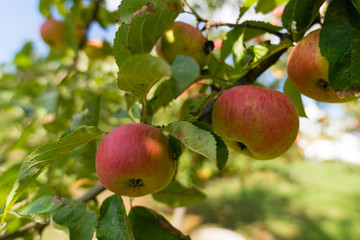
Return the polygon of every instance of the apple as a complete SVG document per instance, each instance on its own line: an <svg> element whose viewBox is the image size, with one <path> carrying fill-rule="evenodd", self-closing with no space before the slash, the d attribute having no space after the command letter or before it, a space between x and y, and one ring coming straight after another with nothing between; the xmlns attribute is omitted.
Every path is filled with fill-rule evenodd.
<svg viewBox="0 0 360 240"><path fill-rule="evenodd" d="M99 179L106 188L117 194L132 197L142 196L156 192L162 189L170 183L175 174L176 164L171 146L166 136L162 133L160 129L150 125L139 123L130 123L118 127L111 131L102 141L98 148L96 156L96 171Z"/></svg>
<svg viewBox="0 0 360 240"><path fill-rule="evenodd" d="M210 53L213 49L213 45L207 43L210 43L201 32L201 31L189 24L182 22L177 21L172 24L165 32L159 40L156 45L156 49L157 55L161 57L171 64L175 59L177 55L182 55L192 57L196 60L198 64L202 67L206 66L210 58Z"/></svg>
<svg viewBox="0 0 360 240"><path fill-rule="evenodd" d="M84 51L88 58L94 60L98 59L102 59L111 54L112 52L112 50L110 44L102 40L96 39L89 39L84 47Z"/></svg>
<svg viewBox="0 0 360 240"><path fill-rule="evenodd" d="M290 53L287 62L287 70L289 78L297 90L301 93L317 101L321 102L338 103L347 102L356 99L354 95L342 96L338 95L335 90L331 86L328 77L329 64L326 58L321 55L319 44L319 36L321 29L317 29L306 36L297 43Z"/></svg>
<svg viewBox="0 0 360 240"><path fill-rule="evenodd" d="M216 39L214 41L214 49L219 50L221 49L222 45L222 39L220 38Z"/></svg>
<svg viewBox="0 0 360 240"><path fill-rule="evenodd" d="M65 24L64 22L49 18L42 24L40 29L40 33L44 41L52 48L56 50L62 50L66 48L67 44L67 42L65 32Z"/></svg>
<svg viewBox="0 0 360 240"><path fill-rule="evenodd" d="M215 133L219 135L232 150L239 152L255 159L266 160L275 158L286 152L293 144L297 136L299 128L299 119L297 111L291 100L284 94L278 91L261 87L248 85L234 87L225 91L217 100L214 105L212 113L212 125Z"/></svg>
<svg viewBox="0 0 360 240"><path fill-rule="evenodd" d="M50 18L49 18L41 25L40 32L41 36L45 43L46 43L53 49L57 51L62 51L66 49L69 45L66 35L65 21L61 21ZM76 37L78 42L85 36L86 32L84 28L79 25L77 25L76 30Z"/></svg>
<svg viewBox="0 0 360 240"><path fill-rule="evenodd" d="M272 15L279 18L282 17L285 7L285 5L280 5L276 7L272 10Z"/></svg>

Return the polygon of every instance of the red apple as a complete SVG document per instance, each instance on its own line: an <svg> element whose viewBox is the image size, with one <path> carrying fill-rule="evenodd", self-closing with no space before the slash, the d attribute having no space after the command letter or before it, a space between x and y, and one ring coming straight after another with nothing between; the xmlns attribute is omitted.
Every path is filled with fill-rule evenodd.
<svg viewBox="0 0 360 240"><path fill-rule="evenodd" d="M319 29L312 32L299 41L292 50L287 61L287 69L289 78L297 90L301 93L311 98L321 102L338 103L354 100L356 97L352 95L349 95L345 97L340 97L332 87L329 82L328 75L329 64L326 58L321 55L319 44L319 35L321 30Z"/></svg>
<svg viewBox="0 0 360 240"><path fill-rule="evenodd" d="M44 41L52 48L56 50L62 50L66 48L67 46L67 42L65 32L65 24L64 22L49 18L42 24L40 29L40 33Z"/></svg>
<svg viewBox="0 0 360 240"><path fill-rule="evenodd" d="M265 160L276 158L286 152L292 145L297 137L299 126L299 119L297 111L290 99L284 94L278 91L270 89L249 85L244 85L231 88L223 93L215 103L212 114L212 123L214 131L218 134L231 149L256 159Z"/></svg>
<svg viewBox="0 0 360 240"><path fill-rule="evenodd" d="M206 49L207 40L201 31L189 24L182 22L174 22L170 27L159 40L156 46L156 50L157 54L171 64L175 59L177 55L182 55L192 57L196 60L201 67L204 67L208 62L210 58L210 51Z"/></svg>
<svg viewBox="0 0 360 240"><path fill-rule="evenodd" d="M119 126L110 132L103 140L98 148L96 156L96 170L100 180L106 188L120 195L135 197L146 195L161 190L170 183L175 173L176 165L172 149L168 140L161 130L150 125L138 123L132 123Z"/></svg>
<svg viewBox="0 0 360 240"><path fill-rule="evenodd" d="M65 22L49 18L42 24L40 29L40 33L44 41L53 49L58 51L62 51L66 49L69 45L68 40L66 36ZM85 36L86 32L84 28L79 25L77 25L76 30L76 35L75 33L78 43L79 43L81 39Z"/></svg>

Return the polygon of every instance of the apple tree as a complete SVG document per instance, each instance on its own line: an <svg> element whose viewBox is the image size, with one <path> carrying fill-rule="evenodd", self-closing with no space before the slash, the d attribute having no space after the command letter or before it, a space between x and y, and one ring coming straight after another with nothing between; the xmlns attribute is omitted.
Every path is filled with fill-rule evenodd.
<svg viewBox="0 0 360 240"><path fill-rule="evenodd" d="M47 19L39 31L51 50L46 57L39 57L31 43L26 43L15 57L12 64L1 66L1 116L8 116L1 125L3 147L0 152L5 168L0 175L1 233L0 239L32 238L41 234L49 224L66 232L70 239L191 239L174 226L160 213L148 206L132 206L135 197L151 194L154 200L171 208L185 207L206 199L199 183L208 180L194 178L201 162L211 163L214 172L223 174L232 160L230 152L237 152L256 161L274 159L286 153L294 143L299 130L299 117L306 117L301 98L301 93L318 101L337 103L356 100L360 95L360 3L356 0L279 0L275 1L255 0L238 1L239 12L232 23L213 20L211 14L213 8L221 8L222 1L214 5L213 1L189 2L185 0L122 0L115 12L108 11L103 0L85 1L39 0L39 11ZM259 81L260 77L286 59L289 78L278 80L284 82L284 89ZM95 23L106 29L115 24L117 30L112 42L87 38L90 26ZM253 11L264 16L271 15L274 21L259 21ZM99 202L98 197L107 188L114 193ZM283 12L272 12L280 6L285 6ZM53 11L58 12L62 19L55 19ZM130 201L130 208L126 207L126 201Z"/></svg>

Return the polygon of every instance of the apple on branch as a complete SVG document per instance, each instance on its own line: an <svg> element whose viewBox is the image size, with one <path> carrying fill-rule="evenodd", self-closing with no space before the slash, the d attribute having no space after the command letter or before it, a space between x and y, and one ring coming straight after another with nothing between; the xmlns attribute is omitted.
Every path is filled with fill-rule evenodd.
<svg viewBox="0 0 360 240"><path fill-rule="evenodd" d="M325 57L321 55L319 44L319 36L321 29L317 29L306 36L297 43L290 53L287 62L287 69L289 78L297 90L301 93L317 101L321 102L338 103L347 102L356 99L355 95L350 94L347 96L339 96L330 84L328 76L329 63Z"/></svg>
<svg viewBox="0 0 360 240"><path fill-rule="evenodd" d="M66 22L57 20L50 18L49 18L41 25L40 32L41 36L45 43L47 44L53 49L57 51L62 51L66 49L69 45L66 35L66 30L65 23ZM78 41L79 43L81 39L81 38L85 36L86 32L84 28L79 25L77 25L76 32L76 37Z"/></svg>
<svg viewBox="0 0 360 240"><path fill-rule="evenodd" d="M135 197L142 196L159 191L169 184L175 175L176 163L171 146L166 136L162 133L160 129L150 125L139 123L130 123L118 127L111 131L102 141L98 148L96 156L96 171L99 178L103 185L111 191L120 195Z"/></svg>
<svg viewBox="0 0 360 240"><path fill-rule="evenodd" d="M249 85L245 85L234 87L225 91L217 100L214 105L212 113L212 123L215 133L219 135L230 148L255 159L266 160L275 158L286 152L293 144L298 134L299 126L299 119L297 111L290 99L284 94L275 90Z"/></svg>
<svg viewBox="0 0 360 240"><path fill-rule="evenodd" d="M202 67L206 66L210 58L210 52L214 49L214 45L212 41L208 41L205 37L201 32L201 31L189 24L182 22L178 21L173 23L166 31L156 44L156 49L157 55L161 57L171 64L175 59L177 55L182 55L192 57L196 60L198 64Z"/></svg>

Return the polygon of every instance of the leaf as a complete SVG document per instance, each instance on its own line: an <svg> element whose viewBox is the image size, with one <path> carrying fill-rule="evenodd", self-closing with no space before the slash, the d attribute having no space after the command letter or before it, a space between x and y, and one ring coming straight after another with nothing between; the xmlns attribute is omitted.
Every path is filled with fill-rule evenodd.
<svg viewBox="0 0 360 240"><path fill-rule="evenodd" d="M240 13L239 18L240 19L251 6L255 3L259 1L260 0L245 0L242 5L240 9Z"/></svg>
<svg viewBox="0 0 360 240"><path fill-rule="evenodd" d="M120 68L128 57L135 54L148 53L150 52L155 44L168 27L173 23L176 18L183 10L182 5L180 0L164 0L160 1L156 0L139 0L135 1L131 0L123 0L119 6L118 13L120 25L116 33L113 46L114 46L114 53L117 64Z"/></svg>
<svg viewBox="0 0 360 240"><path fill-rule="evenodd" d="M233 52L233 46L236 41L238 41L239 37L243 34L243 41L245 42L268 32L278 32L282 30L284 28L276 26L275 26L269 23L258 21L246 21L240 24L242 25L233 29L227 33L222 44L220 55L221 60L224 61L227 56ZM247 27L250 26L252 27Z"/></svg>
<svg viewBox="0 0 360 240"><path fill-rule="evenodd" d="M25 217L29 217L41 223L45 224L50 222L50 218L55 227L68 233L71 240L92 240L94 229L96 225L96 213L88 209L88 207L82 202L78 200L73 200L65 198L60 198L52 196L42 196L18 211L18 214Z"/></svg>
<svg viewBox="0 0 360 240"><path fill-rule="evenodd" d="M201 98L196 100L189 108L186 113L182 116L181 120L183 121L187 121L191 122L195 121L201 116L202 112L208 104L212 101L213 101L217 94L217 92L213 91L211 94L206 97Z"/></svg>
<svg viewBox="0 0 360 240"><path fill-rule="evenodd" d="M200 67L197 63L193 58L187 56L183 56L179 55L180 56L177 56L171 67L172 74L175 84L174 83L175 89L175 99L192 84L197 78L200 74Z"/></svg>
<svg viewBox="0 0 360 240"><path fill-rule="evenodd" d="M132 208L129 214L129 218L135 239L138 240L160 239L169 240L190 240L190 237L183 234L177 229L170 224L163 216L150 209L143 207L138 206Z"/></svg>
<svg viewBox="0 0 360 240"><path fill-rule="evenodd" d="M96 234L97 239L101 240L124 239L130 240L134 239L131 228L129 220L127 216L125 207L121 198L121 197L115 194L105 199L101 206L100 211L100 217L98 221L98 225L97 229Z"/></svg>
<svg viewBox="0 0 360 240"><path fill-rule="evenodd" d="M53 0L40 0L39 3L39 10L40 12L44 17L49 18L51 16L50 11L51 4L53 4Z"/></svg>
<svg viewBox="0 0 360 240"><path fill-rule="evenodd" d="M152 195L155 200L166 204L173 208L192 205L205 199L206 195L202 192L196 188L194 187L189 188L184 186L179 182L177 180L173 180L167 187L160 191L153 194Z"/></svg>
<svg viewBox="0 0 360 240"><path fill-rule="evenodd" d="M174 122L165 127L165 130L169 132L173 136L181 141L185 146L194 151L206 157L216 163L217 167L221 170L225 164L227 160L227 149L225 145L222 141L218 139L216 135L208 128L205 130L203 126L199 127L200 125L198 122L197 124L183 121L177 121L179 122ZM224 145L226 150L223 149Z"/></svg>
<svg viewBox="0 0 360 240"><path fill-rule="evenodd" d="M301 97L301 95L294 86L290 80L291 79L287 79L284 86L284 94L285 94L290 98L294 105L300 117L305 117L307 118L304 108L303 103Z"/></svg>
<svg viewBox="0 0 360 240"><path fill-rule="evenodd" d="M219 170L223 169L227 161L229 153L228 152L227 147L224 141L217 135L214 132L209 126L203 123L199 122L193 122L193 124L202 129L208 131L215 137L216 143L216 150L217 166Z"/></svg>
<svg viewBox="0 0 360 240"><path fill-rule="evenodd" d="M6 216L10 210L13 205L25 189L32 181L36 179L39 174L58 159L68 153L72 150L81 145L91 141L104 135L104 132L95 127L84 126L75 130L58 141L42 145L27 156L21 166L20 170L19 175L10 193L7 198L4 211L3 217L1 222L3 223Z"/></svg>
<svg viewBox="0 0 360 240"><path fill-rule="evenodd" d="M290 0L275 0L271 1L267 0L260 0L255 8L256 12L262 12L260 13L266 14L270 12L276 7L280 5L289 1Z"/></svg>
<svg viewBox="0 0 360 240"><path fill-rule="evenodd" d="M64 230L68 233L71 240L92 240L94 231L96 224L96 212L89 210L87 206L82 202L77 200L73 200L64 198L60 200L60 204L52 214L52 221L56 223L52 225L60 230Z"/></svg>
<svg viewBox="0 0 360 240"><path fill-rule="evenodd" d="M285 7L284 12L282 16L282 21L283 25L289 32L293 32L293 38L296 42L301 39L305 32L310 26L319 14L319 9L325 0L290 0ZM292 31L293 23L295 23L295 27L294 31Z"/></svg>
<svg viewBox="0 0 360 240"><path fill-rule="evenodd" d="M360 1L356 0L352 0L353 5L357 10L360 14Z"/></svg>
<svg viewBox="0 0 360 240"><path fill-rule="evenodd" d="M73 116L71 124L71 128L76 128L84 125L97 127L99 122L101 103L101 95L94 95L92 96L88 96L83 108L83 111ZM71 151L71 155L75 160L79 162L87 169L92 172L95 172L95 157L97 149L97 145L96 140L94 140L81 146Z"/></svg>
<svg viewBox="0 0 360 240"><path fill-rule="evenodd" d="M354 91L360 92L360 13L355 9L350 0L343 1L335 0L329 6L326 13L323 27L320 33L320 38L319 43L321 54L326 57L329 63L329 79L330 83L335 90Z"/></svg>
<svg viewBox="0 0 360 240"><path fill-rule="evenodd" d="M57 206L54 202L55 198L54 196L42 196L18 211L17 214L21 215L21 216L30 218L34 220L43 224L45 224L50 222L51 213L55 210Z"/></svg>
<svg viewBox="0 0 360 240"><path fill-rule="evenodd" d="M121 90L134 92L136 94L142 96L146 96L151 87L162 78L171 76L171 69L167 62L160 58L145 54L135 55L128 58L120 69L118 75L118 86Z"/></svg>

